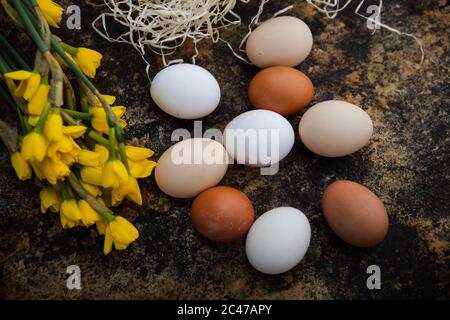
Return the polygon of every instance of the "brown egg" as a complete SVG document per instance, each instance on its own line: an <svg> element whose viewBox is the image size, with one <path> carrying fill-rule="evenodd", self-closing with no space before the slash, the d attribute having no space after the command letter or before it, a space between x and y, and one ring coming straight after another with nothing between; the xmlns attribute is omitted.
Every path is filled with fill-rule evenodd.
<svg viewBox="0 0 450 320"><path fill-rule="evenodd" d="M324 192L322 202L322 206L325 218L333 231L343 240L352 245L360 247L368 247L377 245L383 241L388 231L388 218L386 210L380 199L366 187L357 183L345 180L339 180L329 185Z"/></svg>
<svg viewBox="0 0 450 320"><path fill-rule="evenodd" d="M296 113L308 105L312 98L314 93L314 88L310 79L303 73L291 67L281 66L267 68L257 73L249 84L248 93L251 104L258 109L265 109L273 111L283 115L288 115Z"/></svg>
<svg viewBox="0 0 450 320"><path fill-rule="evenodd" d="M252 204L245 194L238 190L230 187L222 186L218 186L206 190L199 194L193 202L191 210L192 212L192 222L195 229L202 235L211 240L221 242L229 242L239 239L247 233L254 221L254 209Z"/></svg>

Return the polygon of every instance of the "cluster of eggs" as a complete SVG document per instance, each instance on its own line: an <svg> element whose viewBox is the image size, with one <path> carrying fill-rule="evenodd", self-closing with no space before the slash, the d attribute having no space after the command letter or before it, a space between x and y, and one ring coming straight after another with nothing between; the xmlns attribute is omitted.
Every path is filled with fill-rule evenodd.
<svg viewBox="0 0 450 320"><path fill-rule="evenodd" d="M307 218L300 210L289 207L279 207L264 213L255 222L253 205L246 195L237 189L225 186L217 186L226 173L231 158L240 164L263 167L279 162L288 155L294 145L295 137L294 130L285 116L296 114L310 104L314 94L313 83L306 75L294 68L307 58L312 48L313 38L309 27L297 17L281 16L266 21L251 33L246 44L246 52L251 62L262 69L250 82L248 90L249 100L256 110L245 112L237 116L226 126L225 131L276 130L278 134L278 143L274 144L269 139L257 136L253 147L239 141L230 141L225 134L224 142L205 138L186 139L175 144L163 153L155 170L155 177L158 187L169 196L180 198L196 197L191 208L193 226L201 234L212 241L225 242L234 241L246 235L246 251L249 262L259 271L269 274L276 274L288 271L301 261L309 246L311 235L310 225ZM298 129L299 138L307 148L318 155L328 157L341 157L356 152L368 143L373 131L373 124L368 114L359 107L344 101L331 100L318 103L307 110L301 118ZM377 245L385 238L388 226L388 218L384 205L375 194L365 187L355 182L340 180L329 185L323 194L322 205L324 215L332 230L342 239L352 245L363 247ZM152 98L161 109L172 116L183 119L198 119L206 116L215 110L219 103L221 95L219 84L211 73L199 66L188 64L176 64L168 67L159 72L153 80L151 88ZM222 161L204 161L205 150L217 160L217 154ZM264 158L258 150L263 148L268 151ZM233 137L238 140L248 138L238 135Z"/></svg>

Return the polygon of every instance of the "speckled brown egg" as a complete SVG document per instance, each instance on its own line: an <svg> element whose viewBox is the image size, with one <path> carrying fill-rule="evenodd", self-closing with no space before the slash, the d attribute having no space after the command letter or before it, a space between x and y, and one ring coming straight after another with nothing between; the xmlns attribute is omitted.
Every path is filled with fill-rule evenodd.
<svg viewBox="0 0 450 320"><path fill-rule="evenodd" d="M388 229L388 216L385 207L379 198L371 191L363 185L351 181L343 180L339 180L329 185L323 194L322 203L323 212L327 222L336 235L349 244L359 247L370 247L380 244L386 236Z"/></svg>
<svg viewBox="0 0 450 320"><path fill-rule="evenodd" d="M247 234L254 220L254 209L252 204L245 194L238 190L227 186L218 186L206 190L197 196L193 202L191 210L192 214L192 222L195 229L205 237L211 240L221 242L228 242L237 240Z"/></svg>
<svg viewBox="0 0 450 320"><path fill-rule="evenodd" d="M273 111L283 115L290 115L298 112L309 104L314 94L314 88L310 79L304 74L295 68L283 66L276 66L267 68L257 73L249 84L248 93L251 104L258 109L265 109Z"/></svg>

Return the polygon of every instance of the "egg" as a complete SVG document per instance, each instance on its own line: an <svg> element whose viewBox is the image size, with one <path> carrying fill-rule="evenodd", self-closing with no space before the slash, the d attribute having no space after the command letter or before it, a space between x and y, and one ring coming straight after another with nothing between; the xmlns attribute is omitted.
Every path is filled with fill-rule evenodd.
<svg viewBox="0 0 450 320"><path fill-rule="evenodd" d="M314 93L314 88L310 79L303 73L291 67L281 66L265 68L256 74L249 84L248 93L251 104L258 109L265 109L273 111L283 115L290 115L298 112L310 103Z"/></svg>
<svg viewBox="0 0 450 320"><path fill-rule="evenodd" d="M361 247L369 247L374 246L382 242L386 236L388 229L388 216L385 208L382 202L374 193L364 186L352 181L340 180L329 185L323 194L322 203L323 212L327 222L336 235L346 242L354 246Z"/></svg>
<svg viewBox="0 0 450 320"><path fill-rule="evenodd" d="M208 71L200 66L189 64L176 64L167 67L160 71L154 78L151 85L151 97L160 109L172 116L183 119L195 119L205 117L214 111L219 103L221 95L219 84L212 74Z"/></svg>
<svg viewBox="0 0 450 320"><path fill-rule="evenodd" d="M289 66L293 67L299 64L306 59L312 49L313 41L312 33L307 25L301 20L295 17L289 16L281 16L267 20L255 29L249 36L246 43L246 52L249 59L253 64L261 68L273 66Z"/></svg>
<svg viewBox="0 0 450 320"><path fill-rule="evenodd" d="M227 186L218 186L206 190L199 194L193 202L191 209L193 226L197 231L205 237L213 241L224 242L228 242L237 240L246 235L254 220L254 209L252 204L245 194L238 190Z"/></svg>
<svg viewBox="0 0 450 320"><path fill-rule="evenodd" d="M233 158L240 164L244 164L254 166L267 166L278 162L288 155L294 144L295 136L293 129L289 122L283 117L277 113L267 110L252 110L241 114L233 119L225 128L224 144L229 154Z"/></svg>
<svg viewBox="0 0 450 320"><path fill-rule="evenodd" d="M155 179L158 186L163 192L170 196L178 198L188 198L193 197L205 190L218 184L224 176L228 167L228 155L222 144L214 140L205 138L194 138L181 141L172 146L162 154L158 161L155 171Z"/></svg>
<svg viewBox="0 0 450 320"><path fill-rule="evenodd" d="M357 151L368 144L373 132L373 124L369 115L359 107L350 103L343 101L331 100L318 103L306 111L302 117L299 126L299 131L300 139L307 148L318 155L329 157L339 157L348 155Z"/></svg>
<svg viewBox="0 0 450 320"><path fill-rule="evenodd" d="M293 268L302 260L308 249L310 243L311 231L309 222L307 218L300 210L290 207L281 207L271 210L260 216L251 227L246 240L246 251L247 257L251 265L260 272L268 274L278 274L283 273Z"/></svg>

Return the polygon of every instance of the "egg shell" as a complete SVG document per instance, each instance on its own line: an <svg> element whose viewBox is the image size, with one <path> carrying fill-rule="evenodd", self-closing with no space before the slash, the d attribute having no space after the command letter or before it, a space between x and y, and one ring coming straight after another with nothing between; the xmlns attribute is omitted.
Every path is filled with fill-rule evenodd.
<svg viewBox="0 0 450 320"><path fill-rule="evenodd" d="M272 111L266 110L251 110L236 117L226 126L225 131L224 144L229 154L233 158L240 164L244 164L254 166L265 166L279 162L288 155L294 144L295 136L292 126L284 117ZM250 137L256 137L255 141L250 141ZM274 143L272 144L272 135L274 135Z"/></svg>
<svg viewBox="0 0 450 320"><path fill-rule="evenodd" d="M193 138L184 140L177 143L164 152L158 161L155 171L155 179L158 186L163 192L170 196L178 198L188 198L193 197L205 190L218 184L225 174L228 166L228 155L222 144L214 140L203 138Z"/></svg>
<svg viewBox="0 0 450 320"><path fill-rule="evenodd" d="M369 247L377 245L383 241L387 234L389 222L386 210L382 202L374 193L364 186L355 182L344 180L339 180L329 185L326 189L323 195L322 204L323 212L327 222L336 235L346 242L354 246L361 247Z"/></svg>
<svg viewBox="0 0 450 320"><path fill-rule="evenodd" d="M213 241L224 242L228 242L238 240L248 232L254 220L254 209L252 204L245 194L238 190L227 186L218 186L206 190L199 194L193 202L191 209L193 226L197 231L205 237Z"/></svg>
<svg viewBox="0 0 450 320"><path fill-rule="evenodd" d="M258 109L265 109L273 111L283 115L290 115L298 112L309 104L314 95L314 88L310 79L303 73L291 67L279 66L265 68L256 74L249 84L248 93L251 104Z"/></svg>
<svg viewBox="0 0 450 320"><path fill-rule="evenodd" d="M246 240L246 251L247 257L251 265L259 271L268 274L279 274L287 271L293 268L302 260L308 249L310 243L311 233L310 225L308 219L300 210L289 207L280 207L271 210L260 216L251 227Z"/></svg>
<svg viewBox="0 0 450 320"><path fill-rule="evenodd" d="M166 67L157 74L152 81L151 88L151 95L154 102L165 112L175 117L183 119L195 119L204 117L213 112L219 104L221 94L218 82L210 72L200 66L189 64L177 64Z"/></svg>
<svg viewBox="0 0 450 320"><path fill-rule="evenodd" d="M318 155L329 157L339 157L348 155L357 151L368 144L373 132L373 124L369 115L359 107L350 103L343 101L331 100L318 103L306 111L302 117L299 126L299 131L300 139L307 148Z"/></svg>
<svg viewBox="0 0 450 320"><path fill-rule="evenodd" d="M289 66L293 67L299 64L306 59L312 49L313 41L312 33L307 25L301 20L295 17L289 16L281 16L267 20L255 29L248 38L246 44L246 52L249 59L253 64L261 68L273 66Z"/></svg>

